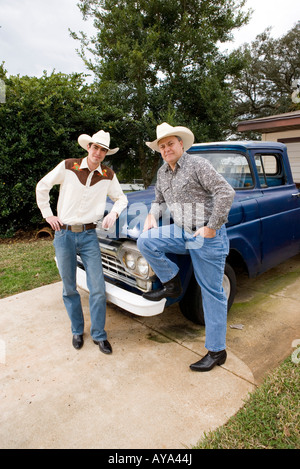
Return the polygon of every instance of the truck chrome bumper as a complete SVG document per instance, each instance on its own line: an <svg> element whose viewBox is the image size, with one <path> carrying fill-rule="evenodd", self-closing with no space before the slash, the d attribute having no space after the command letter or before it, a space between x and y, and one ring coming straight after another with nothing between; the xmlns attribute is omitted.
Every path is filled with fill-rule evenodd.
<svg viewBox="0 0 300 469"><path fill-rule="evenodd" d="M151 301L147 300L140 295L127 291L119 287L109 283L105 282L106 287L106 291L107 301L111 302L119 307L136 315L146 317L154 316L162 313L164 310L166 299L163 299L158 302ZM85 272L81 269L77 267L77 285L84 290L88 291Z"/></svg>

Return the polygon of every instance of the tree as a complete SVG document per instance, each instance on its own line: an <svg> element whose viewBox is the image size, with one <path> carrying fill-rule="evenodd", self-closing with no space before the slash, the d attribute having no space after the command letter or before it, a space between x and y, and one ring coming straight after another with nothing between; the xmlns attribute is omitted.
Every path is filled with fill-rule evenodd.
<svg viewBox="0 0 300 469"><path fill-rule="evenodd" d="M287 34L277 39L273 39L270 34L270 29L257 36L255 40L250 45L246 44L236 50L233 54L244 58L245 62L245 66L240 75L233 80L233 85L235 89L235 110L236 116L240 119L247 119L263 117L270 115L283 113L298 109L300 108L299 104L294 104L291 98L293 90L293 81L300 78L300 20Z"/></svg>
<svg viewBox="0 0 300 469"><path fill-rule="evenodd" d="M148 185L157 169L157 157L146 148L144 141L155 138L155 126L165 120L172 124L187 125L193 130L198 140L218 139L230 120L230 104L231 92L227 78L239 70L240 65L236 59L229 59L218 52L217 44L231 39L232 30L248 22L248 14L242 12L241 7L245 4L244 0L162 0L81 0L79 6L85 19L93 17L96 35L90 39L84 34L72 33L73 37L81 42L80 54L89 69L95 73L98 83L108 93L103 96L109 104L123 108L123 120L122 131L127 130L123 135L131 158L139 161L139 166L144 182Z"/></svg>

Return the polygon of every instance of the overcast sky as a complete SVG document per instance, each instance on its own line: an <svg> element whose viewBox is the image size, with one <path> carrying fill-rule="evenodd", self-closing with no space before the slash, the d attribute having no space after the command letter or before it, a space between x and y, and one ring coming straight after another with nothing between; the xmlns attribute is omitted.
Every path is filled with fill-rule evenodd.
<svg viewBox="0 0 300 469"><path fill-rule="evenodd" d="M77 5L77 0L0 0L0 63L5 62L5 68L9 75L26 75L40 77L45 69L49 74L54 70L68 74L74 72L84 72L88 73L82 61L77 54L75 49L79 47L79 42L71 38L68 29L78 32L82 30L90 34L94 32L91 20L83 21L81 13ZM272 26L272 37L278 37L283 35L295 25L300 18L300 0L247 0L246 6L255 10L249 25L245 26L235 33L235 41L228 46L229 49L236 47L245 42L250 42L255 39L256 35L264 31L268 26Z"/></svg>

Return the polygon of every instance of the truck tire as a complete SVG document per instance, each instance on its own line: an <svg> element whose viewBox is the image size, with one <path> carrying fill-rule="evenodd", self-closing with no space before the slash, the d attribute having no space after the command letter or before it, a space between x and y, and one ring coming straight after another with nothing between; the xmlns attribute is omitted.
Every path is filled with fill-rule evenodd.
<svg viewBox="0 0 300 469"><path fill-rule="evenodd" d="M202 300L201 289L196 280L194 274L193 274L191 278L187 289L184 296L179 303L180 309L183 315L188 319L197 324L205 325L204 314L202 304ZM223 283L223 287L226 293L228 301L228 312L233 304L236 292L236 276L234 271L232 267L226 262Z"/></svg>

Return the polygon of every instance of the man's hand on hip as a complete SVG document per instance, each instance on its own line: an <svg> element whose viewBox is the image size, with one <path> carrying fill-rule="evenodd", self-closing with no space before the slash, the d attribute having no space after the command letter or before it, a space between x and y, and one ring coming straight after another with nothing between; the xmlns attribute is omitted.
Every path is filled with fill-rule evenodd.
<svg viewBox="0 0 300 469"><path fill-rule="evenodd" d="M49 223L52 229L56 231L60 231L61 227L63 224L63 222L56 216L51 216L46 218L47 223Z"/></svg>
<svg viewBox="0 0 300 469"><path fill-rule="evenodd" d="M206 226L204 226L197 230L193 236L195 237L199 235L203 237L204 238L214 238L216 235L216 230L213 229Z"/></svg>

